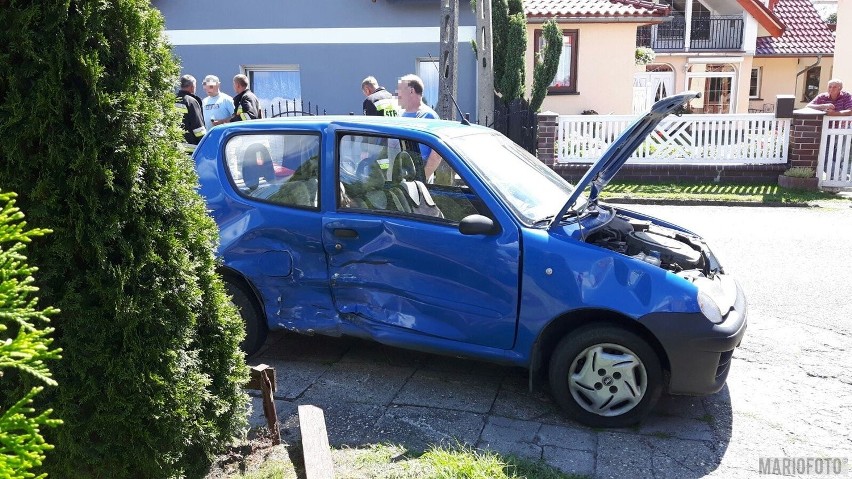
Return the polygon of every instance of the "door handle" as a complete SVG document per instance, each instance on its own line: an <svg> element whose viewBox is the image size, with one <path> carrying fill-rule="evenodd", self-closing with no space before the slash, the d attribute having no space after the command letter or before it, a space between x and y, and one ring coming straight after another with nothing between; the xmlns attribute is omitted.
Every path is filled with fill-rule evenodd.
<svg viewBox="0 0 852 479"><path fill-rule="evenodd" d="M347 228L337 228L333 230L334 236L341 238L357 238L358 234L356 230Z"/></svg>

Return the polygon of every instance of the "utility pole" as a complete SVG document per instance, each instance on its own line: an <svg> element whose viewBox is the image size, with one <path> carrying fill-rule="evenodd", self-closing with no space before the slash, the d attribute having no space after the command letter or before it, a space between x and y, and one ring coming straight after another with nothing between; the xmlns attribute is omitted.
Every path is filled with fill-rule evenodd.
<svg viewBox="0 0 852 479"><path fill-rule="evenodd" d="M487 126L486 121L494 122L494 81L492 33L492 23L491 0L476 0L476 33L475 37L477 48L477 80L478 84L477 113L477 123Z"/></svg>
<svg viewBox="0 0 852 479"><path fill-rule="evenodd" d="M457 95L458 20L458 0L442 0L441 9L439 76L439 88L438 115L444 119L455 119L455 110L452 99Z"/></svg>

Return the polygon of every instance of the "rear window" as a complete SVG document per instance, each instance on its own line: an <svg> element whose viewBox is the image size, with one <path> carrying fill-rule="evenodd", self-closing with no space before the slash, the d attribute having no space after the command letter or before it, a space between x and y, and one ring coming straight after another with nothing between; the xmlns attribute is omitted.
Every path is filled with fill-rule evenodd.
<svg viewBox="0 0 852 479"><path fill-rule="evenodd" d="M314 134L282 133L280 134L256 134L236 136L229 140L225 149L226 169L233 185L241 195L266 202L288 206L308 208L319 208L319 163L320 137Z"/></svg>

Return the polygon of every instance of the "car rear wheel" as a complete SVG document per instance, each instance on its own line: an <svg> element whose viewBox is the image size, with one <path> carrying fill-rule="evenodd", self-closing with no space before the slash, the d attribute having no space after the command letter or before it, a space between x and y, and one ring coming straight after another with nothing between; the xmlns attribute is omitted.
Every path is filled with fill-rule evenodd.
<svg viewBox="0 0 852 479"><path fill-rule="evenodd" d="M560 341L551 357L549 371L549 381L553 397L569 415L579 422L592 427L624 427L638 423L651 411L661 394L663 377L659 359L653 349L639 336L624 329L612 326L588 326L570 333Z"/></svg>
<svg viewBox="0 0 852 479"><path fill-rule="evenodd" d="M268 330L265 318L254 294L247 290L245 286L236 283L231 280L225 280L225 289L232 298L232 302L238 309L245 326L246 335L239 347L245 352L247 356L252 356L262 347L265 342Z"/></svg>

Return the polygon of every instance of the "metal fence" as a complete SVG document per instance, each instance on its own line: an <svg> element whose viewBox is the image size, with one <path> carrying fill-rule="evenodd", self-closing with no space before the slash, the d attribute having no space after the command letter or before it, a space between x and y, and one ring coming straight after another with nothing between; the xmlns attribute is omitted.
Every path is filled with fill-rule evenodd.
<svg viewBox="0 0 852 479"><path fill-rule="evenodd" d="M319 105L312 105L310 101L304 102L300 99L291 100L280 100L263 109L263 114L264 118L271 118L295 116L311 116L326 115L326 109L320 110Z"/></svg>
<svg viewBox="0 0 852 479"><path fill-rule="evenodd" d="M531 109L528 103L522 99L516 99L507 105L495 96L495 111L491 117L486 116L482 121L484 125L498 131L532 154L536 155L537 139L537 125L538 117L536 112Z"/></svg>
<svg viewBox="0 0 852 479"><path fill-rule="evenodd" d="M741 15L714 16L701 15L691 18L689 50L738 50L742 48L744 21ZM674 51L685 50L686 22L683 14L674 12L671 21L651 26L645 26L637 28L637 46L649 47L658 51Z"/></svg>

